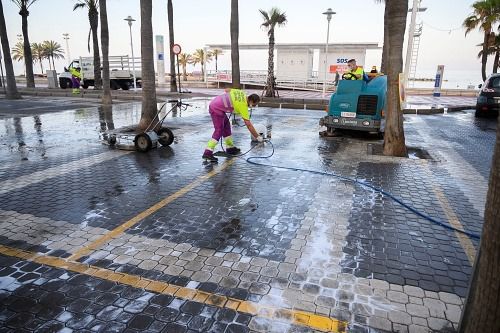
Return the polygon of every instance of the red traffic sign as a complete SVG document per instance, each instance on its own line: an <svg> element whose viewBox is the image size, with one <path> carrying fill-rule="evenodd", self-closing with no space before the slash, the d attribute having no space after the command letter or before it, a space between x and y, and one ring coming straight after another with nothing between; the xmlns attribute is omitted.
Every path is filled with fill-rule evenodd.
<svg viewBox="0 0 500 333"><path fill-rule="evenodd" d="M181 46L178 44L174 44L172 47L172 49L173 53L177 55L181 53Z"/></svg>

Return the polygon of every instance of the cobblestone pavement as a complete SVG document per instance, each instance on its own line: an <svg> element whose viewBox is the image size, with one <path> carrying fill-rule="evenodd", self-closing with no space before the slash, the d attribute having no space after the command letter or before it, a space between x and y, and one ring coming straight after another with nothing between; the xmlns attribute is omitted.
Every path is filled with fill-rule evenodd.
<svg viewBox="0 0 500 333"><path fill-rule="evenodd" d="M243 158L221 159L217 166L203 164L200 157L212 127L206 111L208 100L196 99L188 110L176 112L166 120L177 136L173 145L143 153L115 150L99 142L99 132L136 123L141 115L139 103L115 105L112 113L93 108L0 120L0 331L13 332L139 332L453 332L457 328L478 241L420 218L374 190L334 177L249 164ZM406 144L426 150L431 159L393 158L368 154L368 145L380 143L379 139L355 134L326 139L318 137L318 121L321 111L254 109L252 120L270 128L275 151L271 159L258 161L282 166L312 169L351 177L384 189L417 209L452 226L475 233L481 232L489 169L497 124L491 120L476 120L471 111L431 116L405 116ZM245 151L252 147L246 129L233 126L236 143ZM255 147L247 156L263 156L271 153L271 145Z"/></svg>

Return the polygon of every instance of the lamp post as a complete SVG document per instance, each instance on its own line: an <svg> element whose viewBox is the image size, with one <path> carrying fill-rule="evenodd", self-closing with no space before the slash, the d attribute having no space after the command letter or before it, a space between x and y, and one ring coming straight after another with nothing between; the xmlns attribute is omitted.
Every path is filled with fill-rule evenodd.
<svg viewBox="0 0 500 333"><path fill-rule="evenodd" d="M68 64L70 64L71 63L71 59L69 47L69 42L70 36L69 38L69 33L63 33L63 39L65 40L66 46L66 53Z"/></svg>
<svg viewBox="0 0 500 333"><path fill-rule="evenodd" d="M333 15L337 13L331 10L331 8L328 8L326 12L323 13L327 18L328 25L327 30L327 35L325 51L325 67L324 72L323 93L323 97L325 97L326 93L327 74L328 62L328 54L329 34L330 22L332 18Z"/></svg>
<svg viewBox="0 0 500 333"><path fill-rule="evenodd" d="M131 31L132 26L132 22L137 21L134 19L129 15L128 17L123 20L128 21L128 23L130 31L130 41L132 58L132 62L133 78L134 90L136 90L136 75L135 68L134 53L132 37L132 29Z"/></svg>

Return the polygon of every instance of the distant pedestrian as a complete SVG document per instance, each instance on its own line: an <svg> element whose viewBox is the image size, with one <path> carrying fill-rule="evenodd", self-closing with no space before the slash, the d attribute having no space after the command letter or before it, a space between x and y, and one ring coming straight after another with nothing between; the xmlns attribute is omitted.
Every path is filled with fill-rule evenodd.
<svg viewBox="0 0 500 333"><path fill-rule="evenodd" d="M340 80L340 75L338 71L336 71L335 75L334 86L338 86L339 78Z"/></svg>

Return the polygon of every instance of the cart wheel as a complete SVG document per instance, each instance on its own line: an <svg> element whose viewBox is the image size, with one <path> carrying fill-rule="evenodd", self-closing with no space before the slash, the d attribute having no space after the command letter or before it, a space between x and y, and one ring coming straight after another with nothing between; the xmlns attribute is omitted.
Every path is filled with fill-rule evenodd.
<svg viewBox="0 0 500 333"><path fill-rule="evenodd" d="M113 146L114 145L116 144L117 140L116 141L116 137L115 135L111 135L110 137L109 135L108 141L109 145Z"/></svg>
<svg viewBox="0 0 500 333"><path fill-rule="evenodd" d="M140 152L145 152L149 151L152 147L152 142L150 137L145 133L141 133L141 134L136 135L134 141L136 150Z"/></svg>
<svg viewBox="0 0 500 333"><path fill-rule="evenodd" d="M172 144L174 140L174 135L172 131L168 128L164 127L157 132L158 138L158 142L163 146L168 146Z"/></svg>

